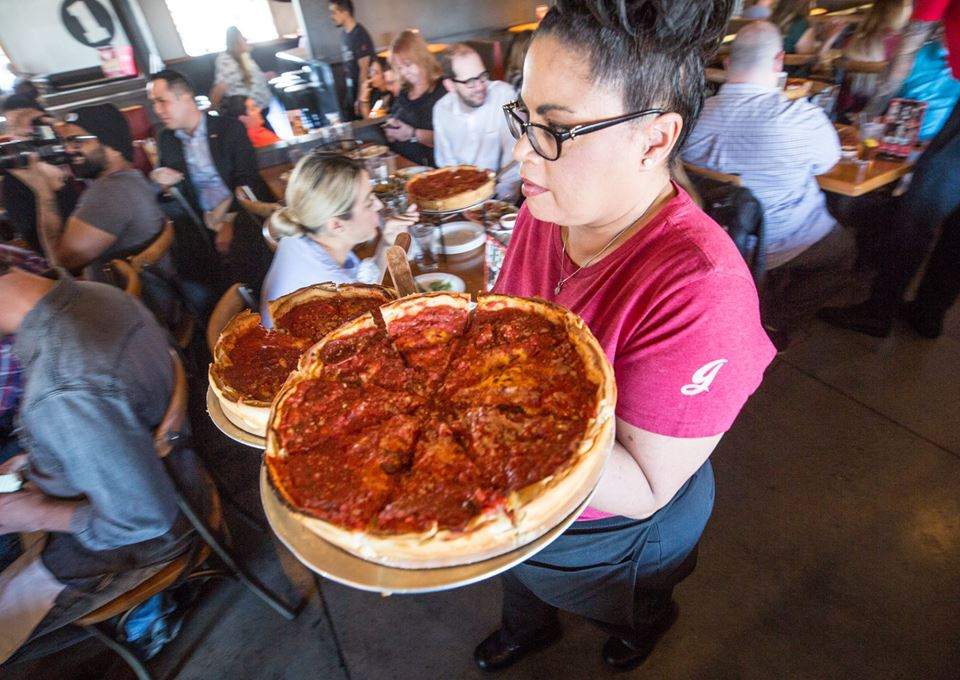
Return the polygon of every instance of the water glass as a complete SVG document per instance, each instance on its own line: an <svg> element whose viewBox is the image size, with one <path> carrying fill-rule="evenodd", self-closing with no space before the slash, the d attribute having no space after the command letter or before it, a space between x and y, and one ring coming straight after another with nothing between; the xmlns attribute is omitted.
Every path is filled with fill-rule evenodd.
<svg viewBox="0 0 960 680"><path fill-rule="evenodd" d="M410 232L417 246L418 250L416 261L422 272L435 271L438 267L437 255L439 250L439 232L437 226L429 223L419 223L410 228Z"/></svg>

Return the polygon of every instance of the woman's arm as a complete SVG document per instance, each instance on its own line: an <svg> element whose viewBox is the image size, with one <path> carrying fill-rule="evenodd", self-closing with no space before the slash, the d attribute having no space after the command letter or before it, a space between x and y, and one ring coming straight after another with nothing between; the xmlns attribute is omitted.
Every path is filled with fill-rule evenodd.
<svg viewBox="0 0 960 680"><path fill-rule="evenodd" d="M638 519L647 518L668 503L682 486L706 461L723 435L690 439L665 436L640 429L618 418L616 440L611 456L605 467L595 494L590 504L596 510Z"/></svg>

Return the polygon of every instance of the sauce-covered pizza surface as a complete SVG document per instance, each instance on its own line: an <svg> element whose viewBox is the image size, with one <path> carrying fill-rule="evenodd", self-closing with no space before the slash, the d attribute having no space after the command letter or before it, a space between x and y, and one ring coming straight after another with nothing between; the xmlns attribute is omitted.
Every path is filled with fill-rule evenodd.
<svg viewBox="0 0 960 680"><path fill-rule="evenodd" d="M615 394L610 367L592 336L571 313L544 302L504 296L481 296L474 309L465 294L431 293L397 300L338 329L310 350L276 400L269 425L266 464L274 489L291 508L346 532L381 537L416 535L422 543L439 535L460 536L488 525L493 516L515 523L521 510L523 494L539 484L543 491L611 438L597 434L609 431Z"/></svg>

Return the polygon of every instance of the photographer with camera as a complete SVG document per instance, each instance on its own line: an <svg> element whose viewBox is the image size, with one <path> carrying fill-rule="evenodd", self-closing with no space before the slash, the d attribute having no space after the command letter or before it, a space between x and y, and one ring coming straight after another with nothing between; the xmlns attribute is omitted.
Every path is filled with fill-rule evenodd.
<svg viewBox="0 0 960 680"><path fill-rule="evenodd" d="M56 208L55 193L62 178L46 170L43 163L31 162L28 167L9 171L32 190L37 203L40 240L44 252L51 263L72 270L87 268L87 278L101 279L101 269L112 259L140 252L157 237L163 226L164 218L156 199L155 191L142 174L131 165L133 149L129 127L121 112L114 105L102 104L80 108L66 117L67 122L58 130L68 152L73 154L72 167L76 177L92 180L70 217L64 219Z"/></svg>
<svg viewBox="0 0 960 680"><path fill-rule="evenodd" d="M59 143L53 135L50 125L54 120L37 104L36 100L24 94L13 94L3 102L3 114L6 119L6 134L13 140L0 144L0 194L10 223L16 236L37 253L42 251L37 228L37 210L33 191L15 174L8 171L27 162L25 151L42 151L52 147L51 141ZM76 206L78 193L70 182L63 182L63 174L48 162L40 162L40 169L49 176L55 191L57 209L62 219L66 219ZM51 160L66 161L66 158L55 158Z"/></svg>

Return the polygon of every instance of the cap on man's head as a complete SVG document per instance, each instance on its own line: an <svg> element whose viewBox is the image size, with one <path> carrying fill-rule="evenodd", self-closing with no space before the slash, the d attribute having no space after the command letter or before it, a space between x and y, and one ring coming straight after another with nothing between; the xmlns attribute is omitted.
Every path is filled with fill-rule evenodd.
<svg viewBox="0 0 960 680"><path fill-rule="evenodd" d="M82 128L99 139L101 143L116 150L128 161L133 162L133 143L128 123L122 113L113 104L100 104L80 108L67 115L66 121Z"/></svg>

